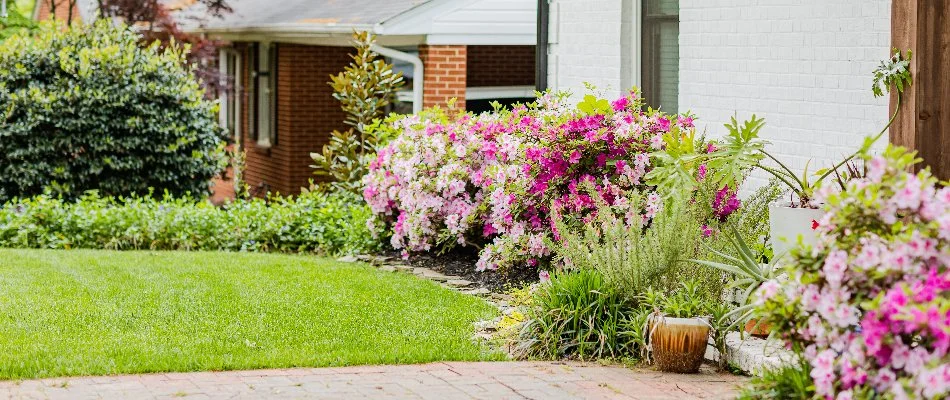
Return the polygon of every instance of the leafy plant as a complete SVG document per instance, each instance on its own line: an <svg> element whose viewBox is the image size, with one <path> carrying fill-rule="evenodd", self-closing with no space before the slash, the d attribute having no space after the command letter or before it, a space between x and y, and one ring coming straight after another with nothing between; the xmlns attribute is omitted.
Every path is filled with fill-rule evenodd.
<svg viewBox="0 0 950 400"><path fill-rule="evenodd" d="M24 15L15 4L9 4L8 13L6 17L0 17L0 41L4 40L14 35L23 34L28 34L38 28L37 23L30 18ZM6 0L0 0L1 1L8 1Z"/></svg>
<svg viewBox="0 0 950 400"><path fill-rule="evenodd" d="M217 104L204 99L204 93L190 68L185 66L185 51L174 45L161 50L156 44L142 49L137 33L130 28L104 20L95 23L64 28L51 22L44 23L35 35L18 34L0 43L0 203L16 196L23 197L41 194L48 190L68 198L76 198L88 190L97 190L104 195L144 195L167 192L177 196L189 193L199 197L208 193L211 180L220 172L224 153L223 130L217 125Z"/></svg>
<svg viewBox="0 0 950 400"><path fill-rule="evenodd" d="M815 387L810 374L811 368L805 361L794 364L781 366L783 367L765 369L761 376L753 377L749 384L745 386L738 396L738 400L755 400L762 399L793 400L812 399L816 398Z"/></svg>
<svg viewBox="0 0 950 400"><path fill-rule="evenodd" d="M584 359L615 358L628 354L626 335L621 334L626 322L625 312L630 305L621 292L607 283L599 272L592 270L578 270L554 274L550 281L537 290L534 301L537 306L522 330L522 342L516 350L521 357L540 357L550 359L573 357Z"/></svg>
<svg viewBox="0 0 950 400"><path fill-rule="evenodd" d="M768 263L761 263L760 258L745 242L738 230L729 225L730 232L722 234L733 247L737 256L713 249L708 249L712 254L727 261L720 262L697 259L691 259L690 262L714 268L726 272L735 279L727 286L727 289L738 288L742 290L739 300L740 306L724 316L725 320L718 322L723 323L733 321L728 327L732 327L750 320L755 311L755 305L750 302L753 292L765 283L773 280L784 271L776 265L780 257L775 257Z"/></svg>
<svg viewBox="0 0 950 400"><path fill-rule="evenodd" d="M329 144L325 145L321 153L311 153L316 175L327 180L323 185L359 194L362 186L361 180L368 172L368 167L378 148L385 144L388 138L380 133L388 132L375 121L380 118L395 98L395 93L404 84L402 74L393 71L392 66L372 50L375 40L374 35L365 32L354 32L353 39L357 53L351 56L353 62L337 75L331 77L329 84L334 90L333 97L338 100L347 116L344 122L353 128L342 131L335 130L331 135Z"/></svg>
<svg viewBox="0 0 950 400"><path fill-rule="evenodd" d="M800 202L794 206L814 208L818 206L812 202L816 192L833 173L843 182L839 170L860 154L868 151L875 142L886 133L900 110L903 90L913 82L908 68L911 55L909 51L905 57L895 49L895 55L881 65L874 73L873 92L876 98L893 89L897 91L897 104L894 113L884 128L874 136L867 137L859 150L831 167L815 171L812 180L807 163L801 174L796 173L786 164L764 149L769 142L758 137L765 121L755 115L740 124L734 116L725 126L728 133L724 142L716 150L704 154L693 147L684 147L682 143L688 141L677 137L668 137L666 142L667 149L654 156L660 163L647 176L647 181L657 186L661 193L667 194L683 188L690 189L698 187L697 169L701 165L713 172L706 179L717 187L737 188L750 170L756 168L764 171L780 181L794 192ZM777 166L773 166L762 163L767 158Z"/></svg>
<svg viewBox="0 0 950 400"><path fill-rule="evenodd" d="M307 192L293 198L274 197L267 201L259 199L237 200L219 208L206 201L196 201L187 197L175 198L166 193L161 200L152 196L104 197L95 192L90 192L73 201L43 195L24 199L16 199L0 207L0 247L73 249L80 248L126 250L204 250L294 252L311 252L329 254L353 253L371 251L378 248L380 242L372 236L365 224L371 213L356 196L343 193L327 194Z"/></svg>
<svg viewBox="0 0 950 400"><path fill-rule="evenodd" d="M554 213L553 220L560 239L550 244L557 258L573 268L599 271L611 285L622 289L629 298L635 298L652 286L674 287L682 280L682 276L673 277L673 271L680 272L675 266L685 257L695 256L699 250L700 228L689 207L687 200L681 197L669 199L649 225L645 226L639 216L632 220L625 217L627 209L650 201L634 190L622 202L615 198L613 207L599 197L591 185L585 185L597 205L597 212L590 222L579 228L570 228L558 212Z"/></svg>

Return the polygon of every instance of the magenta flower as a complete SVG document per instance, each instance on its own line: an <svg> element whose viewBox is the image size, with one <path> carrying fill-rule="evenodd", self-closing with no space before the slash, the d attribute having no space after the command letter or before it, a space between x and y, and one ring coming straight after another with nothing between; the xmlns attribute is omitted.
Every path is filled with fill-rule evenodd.
<svg viewBox="0 0 950 400"><path fill-rule="evenodd" d="M701 182L706 178L707 172L707 166L706 164L702 164L698 167L697 176L697 180Z"/></svg>
<svg viewBox="0 0 950 400"><path fill-rule="evenodd" d="M720 221L724 221L727 217L737 210L741 206L741 202L737 197L735 191L731 191L727 185L717 192L713 204L713 211Z"/></svg>
<svg viewBox="0 0 950 400"><path fill-rule="evenodd" d="M612 108L615 112L619 112L625 110L629 105L629 99L626 97L622 97L615 100L611 103Z"/></svg>

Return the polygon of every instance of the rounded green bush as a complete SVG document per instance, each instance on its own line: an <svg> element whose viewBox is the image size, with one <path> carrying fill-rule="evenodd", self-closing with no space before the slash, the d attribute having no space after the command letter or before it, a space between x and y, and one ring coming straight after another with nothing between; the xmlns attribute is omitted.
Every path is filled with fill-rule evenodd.
<svg viewBox="0 0 950 400"><path fill-rule="evenodd" d="M142 48L139 36L129 28L103 20L91 25L75 25L67 30L48 22L32 35L15 35L0 44L0 201L39 194L47 190L71 198L94 189L105 195L119 195L159 193L202 195L207 193L211 179L221 170L223 153L222 131L216 120L217 104L206 99L192 68L185 63L184 50L171 46L162 50L157 44Z"/></svg>

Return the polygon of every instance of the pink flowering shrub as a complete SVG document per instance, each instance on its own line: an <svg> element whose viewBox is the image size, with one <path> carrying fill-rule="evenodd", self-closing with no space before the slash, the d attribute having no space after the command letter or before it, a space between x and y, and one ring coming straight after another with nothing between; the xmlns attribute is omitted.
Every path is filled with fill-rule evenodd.
<svg viewBox="0 0 950 400"><path fill-rule="evenodd" d="M663 134L694 129L691 119L642 110L642 99L634 92L611 102L589 95L575 108L563 105L563 96L547 94L534 103L492 113L460 115L451 119L439 113L410 116L396 122L400 135L379 153L364 181L364 196L376 215L373 225L376 232L392 229L391 245L413 253L453 245L475 246L480 249L479 271L547 263L552 253L547 244L558 238L551 220L552 206L571 217L569 223L580 224L591 218L597 207L590 194L579 187L584 181L593 184L598 195L638 225L648 222L661 207L659 196L650 194L641 204L626 204L624 194L633 189L647 194L653 189L642 180L650 167L649 152L663 146Z"/></svg>
<svg viewBox="0 0 950 400"><path fill-rule="evenodd" d="M768 281L759 290L760 309L772 325L792 347L800 351L808 363L818 396L829 399L872 398L945 398L950 390L950 234L950 188L940 188L927 169L915 174L905 171L915 162L914 155L901 148L891 147L881 156L867 157L868 173L865 178L850 181L842 193L824 193L828 213L819 224L820 242L813 249L799 249L786 281Z"/></svg>

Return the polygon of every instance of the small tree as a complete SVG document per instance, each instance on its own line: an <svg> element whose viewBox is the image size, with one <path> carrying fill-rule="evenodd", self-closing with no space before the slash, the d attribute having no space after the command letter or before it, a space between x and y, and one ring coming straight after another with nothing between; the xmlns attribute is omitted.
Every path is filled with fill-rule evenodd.
<svg viewBox="0 0 950 400"><path fill-rule="evenodd" d="M354 32L354 46L357 50L356 55L351 55L353 62L337 75L331 77L329 84L334 90L333 97L339 101L347 116L344 122L353 128L342 131L333 131L329 143L323 147L322 153L310 153L314 161L315 174L325 179L323 185L356 193L360 191L362 177L368 172L368 166L378 147L384 139L380 136L376 120L382 116L386 109L394 100L396 91L404 84L402 74L393 72L392 66L371 50L376 38L368 32Z"/></svg>
<svg viewBox="0 0 950 400"><path fill-rule="evenodd" d="M157 44L141 48L137 32L124 26L114 26L110 20L101 20L92 25L75 25L65 30L51 22L43 23L35 36L15 35L0 44L0 203L14 196L31 196L49 189L70 199L95 188L105 195L149 194L152 187L159 196L165 189L175 196L189 192L195 195L207 194L211 180L222 168L223 152L222 131L217 122L215 102L204 99L204 93L178 45L160 49Z"/></svg>

